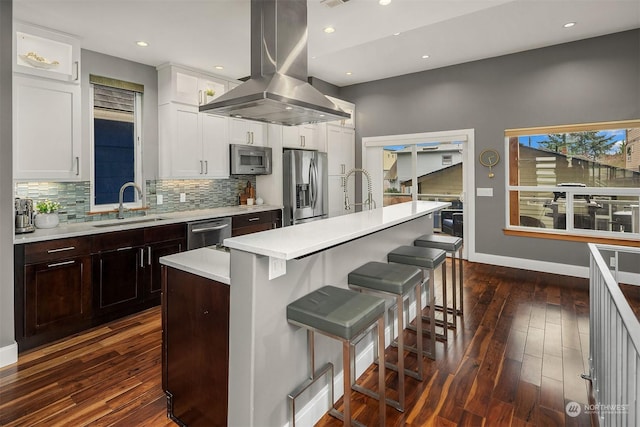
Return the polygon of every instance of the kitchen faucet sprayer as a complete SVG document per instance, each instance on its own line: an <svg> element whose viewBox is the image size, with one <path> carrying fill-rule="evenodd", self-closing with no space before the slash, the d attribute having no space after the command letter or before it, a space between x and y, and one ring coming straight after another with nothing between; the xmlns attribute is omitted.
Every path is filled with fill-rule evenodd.
<svg viewBox="0 0 640 427"><path fill-rule="evenodd" d="M360 172L366 176L367 180L367 184L368 192L367 199L362 203L358 204L362 206L368 205L370 210L375 209L376 205L373 199L372 194L372 189L371 178L369 173L366 169L358 168L354 168L349 171L346 175L344 179L344 204L345 210L351 210L351 203L350 203L347 190L348 186L348 180L350 176L356 172ZM355 202L354 205L359 205Z"/></svg>
<svg viewBox="0 0 640 427"><path fill-rule="evenodd" d="M144 194L140 187L136 183L132 182L127 182L120 187L119 194L119 205L118 210L117 219L125 219L124 213L124 209L123 200L124 190L129 187L133 187L137 190L140 197L143 201L143 208L144 206Z"/></svg>

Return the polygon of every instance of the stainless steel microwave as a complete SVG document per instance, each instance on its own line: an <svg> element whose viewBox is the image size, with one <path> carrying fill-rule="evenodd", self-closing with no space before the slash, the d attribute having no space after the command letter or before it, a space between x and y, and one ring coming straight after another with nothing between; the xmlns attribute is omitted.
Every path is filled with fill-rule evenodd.
<svg viewBox="0 0 640 427"><path fill-rule="evenodd" d="M272 173L272 149L269 147L256 146L250 145L230 144L230 164L231 174L259 175Z"/></svg>

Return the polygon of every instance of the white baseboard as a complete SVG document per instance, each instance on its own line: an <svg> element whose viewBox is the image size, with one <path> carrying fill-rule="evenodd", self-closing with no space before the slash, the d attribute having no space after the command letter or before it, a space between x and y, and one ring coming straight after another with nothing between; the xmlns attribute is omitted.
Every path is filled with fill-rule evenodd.
<svg viewBox="0 0 640 427"><path fill-rule="evenodd" d="M469 261L507 267L518 268L526 270L542 272L575 277L585 278L589 278L589 267L571 265L542 261L508 257L496 255L479 253L471 254ZM624 272L619 272L619 282L629 284L640 286L640 274Z"/></svg>
<svg viewBox="0 0 640 427"><path fill-rule="evenodd" d="M8 346L0 347L0 368L6 366L10 365L17 362L18 358L18 347L15 341Z"/></svg>
<svg viewBox="0 0 640 427"><path fill-rule="evenodd" d="M471 255L469 261L507 267L518 268L532 271L536 271L584 278L588 278L589 272L589 267L562 264L544 261L517 258L481 253L476 253Z"/></svg>

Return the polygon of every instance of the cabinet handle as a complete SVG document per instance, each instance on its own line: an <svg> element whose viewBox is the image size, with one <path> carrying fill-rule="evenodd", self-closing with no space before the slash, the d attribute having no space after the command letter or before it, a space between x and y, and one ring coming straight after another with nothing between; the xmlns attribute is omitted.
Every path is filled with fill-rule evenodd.
<svg viewBox="0 0 640 427"><path fill-rule="evenodd" d="M75 75L76 76L72 79L75 81L78 81L79 79L79 61L74 61Z"/></svg>
<svg viewBox="0 0 640 427"><path fill-rule="evenodd" d="M144 268L144 248L140 248L140 267L143 268Z"/></svg>
<svg viewBox="0 0 640 427"><path fill-rule="evenodd" d="M256 221L260 220L260 217L256 217L252 218L249 218L248 221Z"/></svg>
<svg viewBox="0 0 640 427"><path fill-rule="evenodd" d="M152 260L151 247L149 246L146 248L148 249L147 256L147 261L149 266L153 265L152 264Z"/></svg>
<svg viewBox="0 0 640 427"><path fill-rule="evenodd" d="M70 265L75 263L74 259L69 261L61 262L50 264L47 265L48 268L51 268L66 265Z"/></svg>
<svg viewBox="0 0 640 427"><path fill-rule="evenodd" d="M251 143L253 146L254 142L254 132L250 132L251 136Z"/></svg>
<svg viewBox="0 0 640 427"><path fill-rule="evenodd" d="M346 172L345 164L341 164L341 169L342 169L341 173L343 174L347 173Z"/></svg>
<svg viewBox="0 0 640 427"><path fill-rule="evenodd" d="M132 246L126 246L128 247L122 247L115 250L117 251L123 251L132 249Z"/></svg>
<svg viewBox="0 0 640 427"><path fill-rule="evenodd" d="M251 144L250 132L248 131L246 132L247 136L247 144Z"/></svg>
<svg viewBox="0 0 640 427"><path fill-rule="evenodd" d="M203 172L203 162L204 161L200 160L200 173L202 176Z"/></svg>
<svg viewBox="0 0 640 427"><path fill-rule="evenodd" d="M204 173L205 175L208 174L208 160L205 160L204 163L205 167L205 171Z"/></svg>
<svg viewBox="0 0 640 427"><path fill-rule="evenodd" d="M59 248L55 249L51 249L46 252L49 254L56 253L66 251L74 250L75 248L75 246L70 246L68 247Z"/></svg>
<svg viewBox="0 0 640 427"><path fill-rule="evenodd" d="M80 173L79 166L80 168L79 163L79 156L76 156L75 159L76 167L76 171L75 175L78 176L79 176L79 171Z"/></svg>
<svg viewBox="0 0 640 427"><path fill-rule="evenodd" d="M198 92L198 104L201 105L203 104L203 92L204 91L200 90Z"/></svg>

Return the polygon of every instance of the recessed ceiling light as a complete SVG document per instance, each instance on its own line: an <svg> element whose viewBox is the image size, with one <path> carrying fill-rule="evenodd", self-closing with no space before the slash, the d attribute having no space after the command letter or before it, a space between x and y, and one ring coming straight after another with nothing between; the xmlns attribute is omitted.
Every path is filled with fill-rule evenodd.
<svg viewBox="0 0 640 427"><path fill-rule="evenodd" d="M395 32L397 33L393 33L393 36L397 36L401 34L400 32Z"/></svg>
<svg viewBox="0 0 640 427"><path fill-rule="evenodd" d="M294 108L290 106L288 106L284 108L287 110L291 110Z"/></svg>
<svg viewBox="0 0 640 427"><path fill-rule="evenodd" d="M335 28L331 26L327 26L329 27L325 27L323 31L328 34L330 34L334 32L335 32Z"/></svg>
<svg viewBox="0 0 640 427"><path fill-rule="evenodd" d="M137 41L136 44L141 47L147 47L148 45L148 43L144 41Z"/></svg>
<svg viewBox="0 0 640 427"><path fill-rule="evenodd" d="M216 70L222 70L225 68L222 66L218 65L214 67Z"/></svg>
<svg viewBox="0 0 640 427"><path fill-rule="evenodd" d="M576 25L576 22L569 22L565 24L562 26L565 28L570 28Z"/></svg>
<svg viewBox="0 0 640 427"><path fill-rule="evenodd" d="M391 2L391 0L379 0L379 4L383 6L389 5Z"/></svg>
<svg viewBox="0 0 640 427"><path fill-rule="evenodd" d="M316 56L311 56L311 59L316 59Z"/></svg>
<svg viewBox="0 0 640 427"><path fill-rule="evenodd" d="M429 55L422 55L422 59L428 59L429 57Z"/></svg>
<svg viewBox="0 0 640 427"><path fill-rule="evenodd" d="M349 71L350 72L346 72L346 75L352 75L353 73Z"/></svg>

